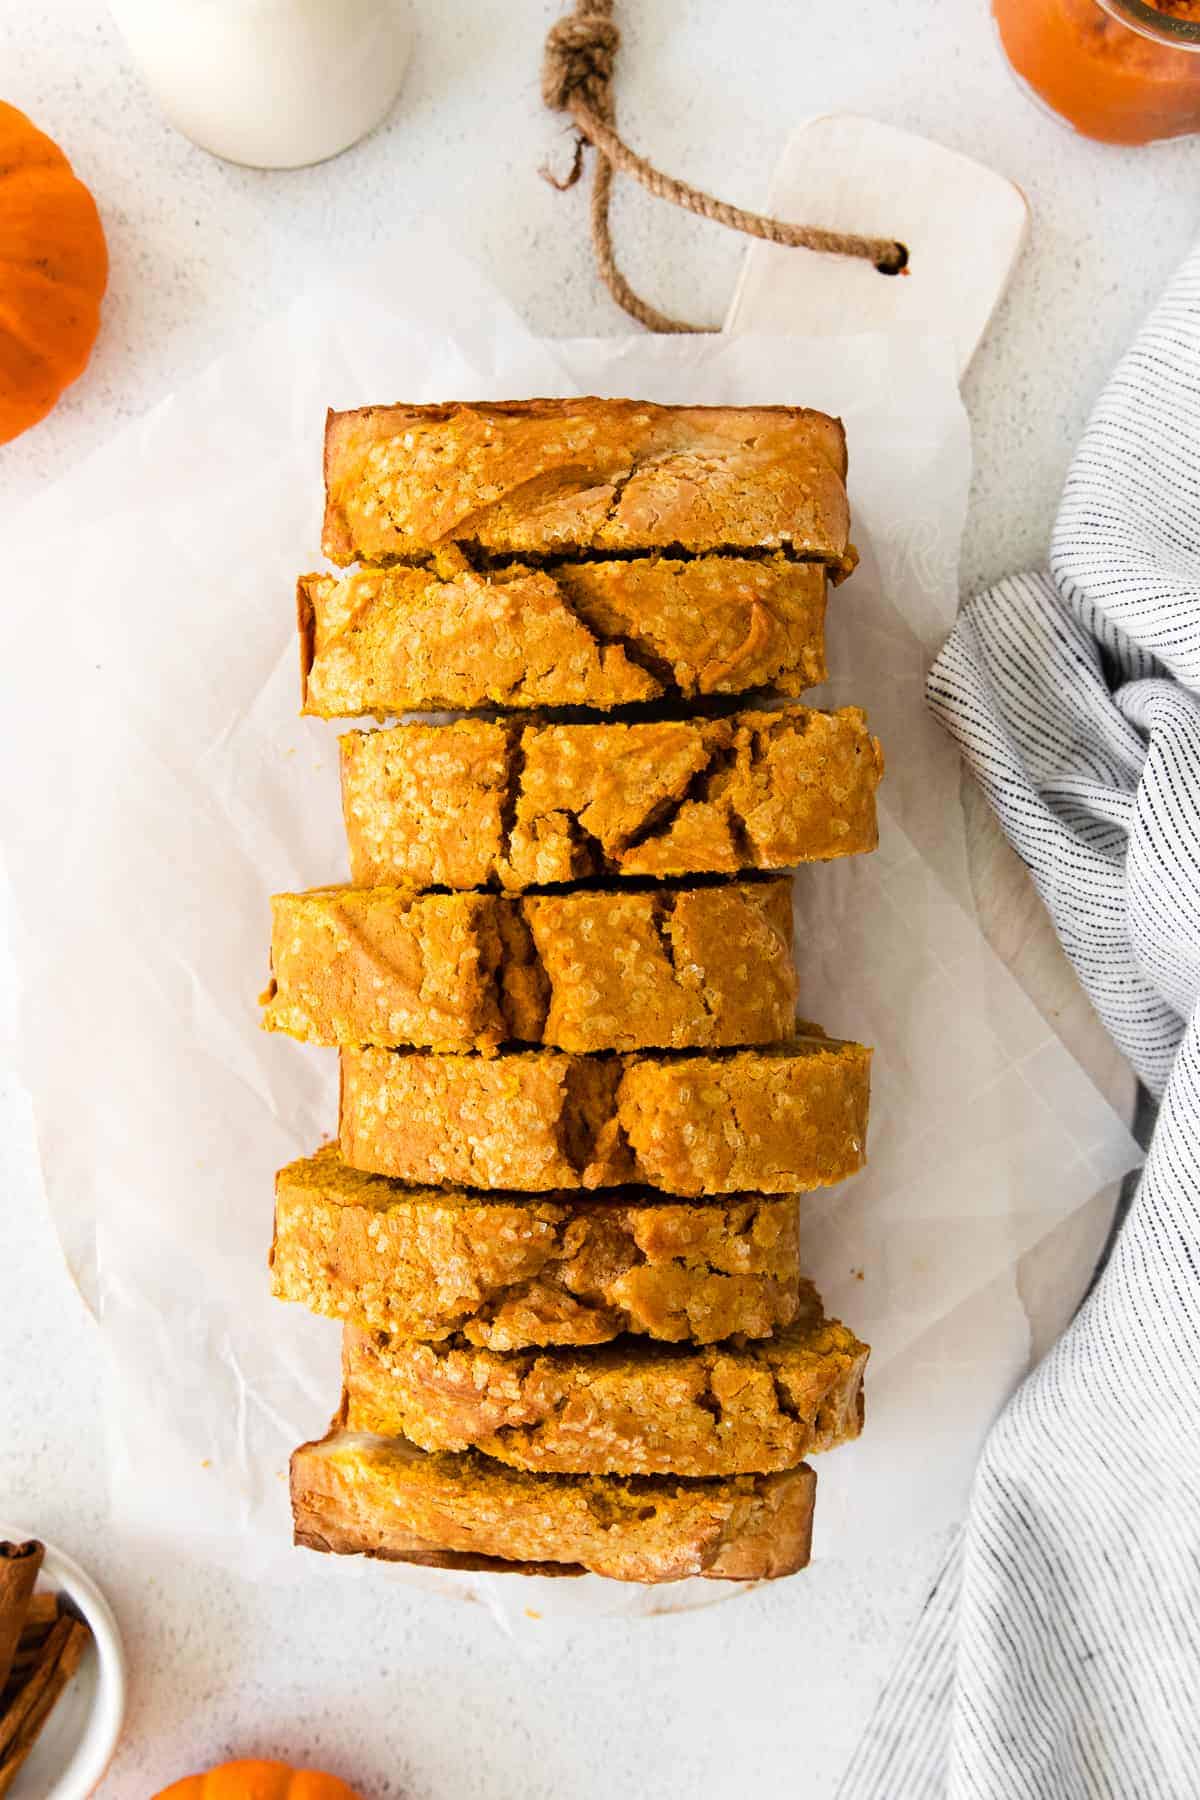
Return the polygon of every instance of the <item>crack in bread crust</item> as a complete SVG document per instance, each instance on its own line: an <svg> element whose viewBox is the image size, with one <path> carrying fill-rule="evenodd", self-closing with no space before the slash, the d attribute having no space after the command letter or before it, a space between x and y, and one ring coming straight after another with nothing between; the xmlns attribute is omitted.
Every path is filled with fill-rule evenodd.
<svg viewBox="0 0 1200 1800"><path fill-rule="evenodd" d="M641 1053L575 1056L545 1049L482 1057L368 1049L343 1052L341 1147L347 1162L362 1170L412 1182L450 1183L533 1192L578 1184L592 1189L637 1182L682 1195L740 1192L801 1192L832 1185L856 1173L865 1162L871 1052L862 1045L809 1036L768 1051L752 1050L682 1056Z"/></svg>
<svg viewBox="0 0 1200 1800"><path fill-rule="evenodd" d="M518 561L477 568L457 550L440 553L429 565L360 568L340 578L315 573L299 578L298 603L304 712L321 717L385 716L408 711L582 706L605 711L657 701L711 699L772 687L792 697L825 679L824 621L827 574L822 566L785 559L647 558L631 561L587 561L540 568Z"/></svg>
<svg viewBox="0 0 1200 1800"><path fill-rule="evenodd" d="M453 1342L430 1346L348 1327L344 1335L345 1423L353 1430L406 1438L427 1451L476 1450L516 1468L566 1474L676 1474L702 1478L780 1470L858 1435L867 1348L837 1321L824 1319L816 1291L802 1283L800 1316L792 1326L761 1343L731 1342L702 1348L627 1340L588 1349L499 1353Z"/></svg>
<svg viewBox="0 0 1200 1800"><path fill-rule="evenodd" d="M513 568L505 582L440 559L436 568L362 569L340 579L322 575L302 576L300 610L303 623L304 712L321 717L386 716L412 710L472 710L487 706L595 706L604 710L657 699L660 686L627 660L619 645L604 643L565 606L553 577L528 568Z"/></svg>
<svg viewBox="0 0 1200 1800"><path fill-rule="evenodd" d="M715 547L773 548L840 561L848 548L845 435L839 422L814 411L783 408L676 408L584 397L572 401L376 407L328 414L325 449L326 507L322 549L337 564L397 557L412 561L453 543L484 552L549 555L567 547L620 552L678 546L693 552Z"/></svg>
<svg viewBox="0 0 1200 1800"><path fill-rule="evenodd" d="M668 695L681 685L670 658L657 643L653 634L639 629L631 618L619 619L610 611L588 603L589 586L579 578L577 569L566 563L555 572L556 588L562 603L583 628L591 632L597 641L620 648L631 663L642 670L661 694Z"/></svg>
<svg viewBox="0 0 1200 1800"><path fill-rule="evenodd" d="M495 1050L504 1042L541 1043L572 1051L696 1048L779 1041L789 1035L798 986L790 952L791 911L788 881L758 879L727 885L590 891L510 897L484 893L413 893L397 887L327 888L273 898L272 984L265 1001L264 1026L314 1043Z"/></svg>
<svg viewBox="0 0 1200 1800"><path fill-rule="evenodd" d="M359 884L470 887L499 885L510 891L585 879L660 878L772 870L871 850L877 842L875 799L883 757L858 708L830 714L794 705L778 713L747 711L719 719L684 718L626 722L506 724L466 719L451 725L403 725L377 732L342 735L343 806L353 877Z"/></svg>
<svg viewBox="0 0 1200 1800"><path fill-rule="evenodd" d="M374 1330L433 1341L454 1337L498 1350L533 1345L601 1343L627 1331L667 1341L711 1342L737 1333L762 1338L794 1319L799 1302L798 1208L795 1199L753 1196L690 1202L632 1193L525 1196L413 1187L351 1170L331 1147L282 1170L277 1179L272 1291L326 1316L358 1321Z"/></svg>

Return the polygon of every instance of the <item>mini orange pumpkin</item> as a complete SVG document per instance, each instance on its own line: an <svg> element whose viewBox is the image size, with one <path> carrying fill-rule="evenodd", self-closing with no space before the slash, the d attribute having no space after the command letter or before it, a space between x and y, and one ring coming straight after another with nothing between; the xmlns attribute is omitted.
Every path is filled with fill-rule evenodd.
<svg viewBox="0 0 1200 1800"><path fill-rule="evenodd" d="M42 419L86 366L99 326L100 303L106 287L108 267L106 243L95 203L58 146L17 109L0 101L0 443L6 442Z"/></svg>
<svg viewBox="0 0 1200 1800"><path fill-rule="evenodd" d="M154 1800L361 1800L361 1796L335 1776L317 1771L296 1769L282 1762L254 1759L246 1759L221 1765L204 1773L187 1777L161 1792Z"/></svg>

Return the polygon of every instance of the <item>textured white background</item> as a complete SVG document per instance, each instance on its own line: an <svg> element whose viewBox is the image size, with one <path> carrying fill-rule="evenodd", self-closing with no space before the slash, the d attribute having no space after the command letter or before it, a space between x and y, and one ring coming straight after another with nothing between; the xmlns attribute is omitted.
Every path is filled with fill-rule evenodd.
<svg viewBox="0 0 1200 1800"><path fill-rule="evenodd" d="M385 1604L317 1559L301 1560L286 1591L222 1584L186 1556L149 1557L107 1530L92 1330L58 1263L36 1185L26 1109L11 1085L1 1086L0 1179L5 1225L0 1270L0 1514L29 1522L85 1561L111 1593L127 1636L135 1675L126 1737L103 1794L142 1800L170 1778L224 1754L258 1752L325 1760L375 1796L503 1800L608 1796L829 1796L922 1597L943 1545L850 1567L831 1566L685 1619L535 1630L512 1643L480 1612L398 1586ZM0 0L0 91L62 142L101 202L114 265L103 336L89 375L44 426L0 452L0 510L15 506L304 286L314 268L368 253L433 211L541 332L579 334L624 328L589 269L582 192L560 197L535 177L539 162L567 155L557 124L540 110L536 78L540 41L553 6L462 0L427 7L414 64L395 116L373 139L323 169L270 176L222 166L168 132L130 71L103 9L79 0ZM985 159L1024 187L1034 210L1034 242L966 385L976 436L976 474L963 586L1038 559L1073 442L1105 373L1194 233L1200 149L1195 142L1125 153L1085 144L1037 112L1014 87L994 46L983 0L863 0L851 9L834 0L646 0L629 15L618 90L629 137L690 179L754 206L789 128L811 112L841 107L874 114ZM741 251L734 239L623 194L615 224L630 276L665 308L715 320L723 313ZM0 740L9 781L37 747ZM54 604L52 578L37 596L8 593L7 605ZM53 702L53 672L29 671Z"/></svg>

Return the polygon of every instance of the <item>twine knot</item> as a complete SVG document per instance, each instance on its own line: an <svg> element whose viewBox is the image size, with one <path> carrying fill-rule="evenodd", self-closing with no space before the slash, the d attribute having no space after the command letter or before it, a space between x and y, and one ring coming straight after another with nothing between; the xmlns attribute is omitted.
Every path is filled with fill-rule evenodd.
<svg viewBox="0 0 1200 1800"><path fill-rule="evenodd" d="M567 111L577 97L591 111L606 119L612 114L611 86L620 33L612 18L595 8L576 12L555 23L546 39L542 68L541 89L544 102L550 110Z"/></svg>
<svg viewBox="0 0 1200 1800"><path fill-rule="evenodd" d="M897 241L794 224L733 206L667 175L632 150L616 132L612 82L620 34L612 18L613 0L577 0L575 10L552 26L545 43L540 90L547 108L570 113L577 133L572 166L561 181L543 169L546 179L559 189L571 188L582 172L585 144L597 154L590 209L593 245L600 274L620 307L649 329L660 332L688 332L700 329L663 314L635 293L616 265L609 224L609 204L613 175L618 170L634 178L653 195L731 229L784 246L868 260L883 274L900 274L907 264L908 250Z"/></svg>

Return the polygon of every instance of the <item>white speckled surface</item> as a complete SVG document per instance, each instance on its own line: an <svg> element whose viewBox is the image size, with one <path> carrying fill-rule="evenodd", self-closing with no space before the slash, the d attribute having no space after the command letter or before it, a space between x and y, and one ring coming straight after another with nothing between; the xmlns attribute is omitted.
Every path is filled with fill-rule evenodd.
<svg viewBox="0 0 1200 1800"><path fill-rule="evenodd" d="M9 1220L0 1272L0 1355L10 1375L0 1437L0 1510L31 1520L90 1567L111 1594L128 1638L134 1681L127 1735L103 1795L140 1800L190 1768L231 1753L271 1753L326 1761L374 1797L533 1800L548 1794L669 1796L830 1795L943 1548L934 1541L872 1565L818 1567L803 1578L679 1620L533 1630L514 1644L480 1612L397 1586L384 1602L317 1559L300 1559L287 1592L219 1585L199 1563L144 1554L106 1529L94 1340L41 1213L24 1099L0 1083L0 1177ZM90 373L44 426L0 452L0 508L14 505L162 396L236 334L267 317L327 261L352 260L432 209L541 331L579 334L623 329L589 269L583 191L557 196L534 172L567 146L536 97L539 42L555 6L463 0L427 11L406 90L389 125L345 157L315 170L270 176L220 165L169 132L127 67L105 12L83 0L0 0L0 90L63 143L100 198L114 263L104 333ZM619 80L622 120L632 140L698 183L755 205L789 126L814 111L842 107L875 114L985 159L1023 186L1034 208L1033 245L967 382L978 458L963 576L967 587L1039 557L1069 453L1100 382L1194 232L1200 145L1193 141L1130 153L1076 140L1022 99L996 52L983 0L936 8L913 0L720 3L716 0L644 0L630 15ZM617 235L631 277L666 308L719 318L741 254L736 240L623 193Z"/></svg>

